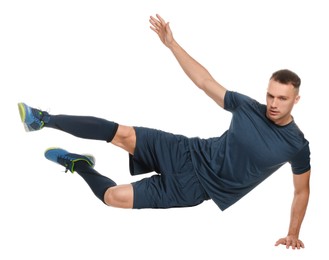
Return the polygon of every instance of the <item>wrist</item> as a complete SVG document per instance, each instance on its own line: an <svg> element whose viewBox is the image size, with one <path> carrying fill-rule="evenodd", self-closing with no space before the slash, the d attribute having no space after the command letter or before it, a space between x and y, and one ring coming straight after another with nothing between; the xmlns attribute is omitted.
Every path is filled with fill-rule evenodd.
<svg viewBox="0 0 329 260"><path fill-rule="evenodd" d="M174 40L171 41L171 42L167 44L167 46L172 52L176 52L174 51L180 47L178 43Z"/></svg>

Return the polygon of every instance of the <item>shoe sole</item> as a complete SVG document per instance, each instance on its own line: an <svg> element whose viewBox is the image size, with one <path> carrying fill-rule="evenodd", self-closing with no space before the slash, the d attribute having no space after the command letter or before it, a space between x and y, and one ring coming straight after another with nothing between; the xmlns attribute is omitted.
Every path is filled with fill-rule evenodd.
<svg viewBox="0 0 329 260"><path fill-rule="evenodd" d="M30 109L28 106L21 102L22 103L18 103L18 107L21 120L24 126L26 132L29 132L39 130L43 127L44 123L42 122L41 122L42 124L40 128L39 129L35 129L31 128L27 122L26 121L26 116L28 112L26 111Z"/></svg>
<svg viewBox="0 0 329 260"><path fill-rule="evenodd" d="M31 131L25 121L26 119L26 105L23 103L18 103L18 107L21 120L24 126L24 128L26 132L30 132Z"/></svg>
<svg viewBox="0 0 329 260"><path fill-rule="evenodd" d="M26 111L24 103L18 103L18 107L20 116L22 122L25 123L26 113Z"/></svg>

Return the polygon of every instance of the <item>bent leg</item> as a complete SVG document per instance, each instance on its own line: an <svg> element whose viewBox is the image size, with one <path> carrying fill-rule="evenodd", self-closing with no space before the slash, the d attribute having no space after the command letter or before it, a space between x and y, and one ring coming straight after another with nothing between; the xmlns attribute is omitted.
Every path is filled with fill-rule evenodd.
<svg viewBox="0 0 329 260"><path fill-rule="evenodd" d="M99 140L103 140L111 143L125 150L133 155L135 149L136 143L136 136L134 128L129 126L120 125L115 122L110 121L100 118L88 116L55 115L49 115L49 121L45 123L45 127L48 127L63 131L73 135L77 137L88 139Z"/></svg>
<svg viewBox="0 0 329 260"><path fill-rule="evenodd" d="M52 128L63 131L78 137L82 138L98 140L104 140L108 142L111 142L118 128L118 124L117 123L100 118L89 116L58 115L51 115L47 112L28 106L24 103L18 103L19 112L26 131L34 131L42 129L43 127L47 127Z"/></svg>

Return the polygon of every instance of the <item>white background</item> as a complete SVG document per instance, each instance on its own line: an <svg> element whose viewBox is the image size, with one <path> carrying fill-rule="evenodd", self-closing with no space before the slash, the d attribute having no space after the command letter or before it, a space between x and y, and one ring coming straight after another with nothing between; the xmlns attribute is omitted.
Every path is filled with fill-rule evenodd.
<svg viewBox="0 0 329 260"><path fill-rule="evenodd" d="M328 62L328 39L326 35L329 22L326 1L255 1L165 0L86 1L61 0L53 1L25 1L5 0L0 2L1 167L0 190L0 259L194 259L237 259L243 257L254 259L314 259L328 259L328 176L326 168L328 140L327 116ZM171 53L162 44L154 32L149 29L149 15L161 14L171 25L175 38L189 53L209 70L215 78L227 88L249 95L264 103L269 76L277 69L288 68L298 73L302 79L301 99L293 112L296 121L311 144L312 160L311 198L300 236L307 248L297 251L274 246L275 241L287 234L293 190L291 170L287 164L235 205L222 213L211 200L193 208L161 210L125 210L106 207L92 194L87 185L77 174L64 173L64 168L45 159L43 153L46 148L56 146L78 153L92 153L97 158L96 170L120 183L128 183L139 179L128 174L128 154L104 142L83 140L52 129L29 133L25 132L19 118L17 103L23 102L56 114L94 115L124 124L152 127L189 136L211 137L219 135L228 128L230 116L194 86L182 71Z"/></svg>

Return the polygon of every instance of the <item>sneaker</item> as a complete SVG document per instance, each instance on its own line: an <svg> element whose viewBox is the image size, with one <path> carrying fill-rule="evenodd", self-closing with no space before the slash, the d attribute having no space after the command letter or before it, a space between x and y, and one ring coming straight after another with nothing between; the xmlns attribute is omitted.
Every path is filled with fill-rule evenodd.
<svg viewBox="0 0 329 260"><path fill-rule="evenodd" d="M95 163L95 158L91 155L82 155L70 153L60 148L50 148L45 151L45 157L49 160L59 164L65 167L66 168L65 172L69 171L73 173L74 171L74 167L76 162L80 161L84 161L90 165L92 167L94 167Z"/></svg>
<svg viewBox="0 0 329 260"><path fill-rule="evenodd" d="M45 120L50 119L46 117L50 115L48 113L28 106L24 103L18 103L18 107L21 119L27 132L34 131L42 129L45 123Z"/></svg>

